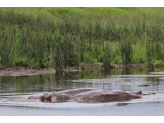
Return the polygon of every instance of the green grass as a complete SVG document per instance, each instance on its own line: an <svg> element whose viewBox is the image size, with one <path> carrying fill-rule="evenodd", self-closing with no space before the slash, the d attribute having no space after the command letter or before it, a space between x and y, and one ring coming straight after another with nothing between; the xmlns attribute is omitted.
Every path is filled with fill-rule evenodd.
<svg viewBox="0 0 164 123"><path fill-rule="evenodd" d="M146 44L145 43L143 44L138 43L133 45L133 49L132 62L135 63L146 63L147 62L146 51L146 45L145 47Z"/></svg>
<svg viewBox="0 0 164 123"><path fill-rule="evenodd" d="M164 8L141 8L139 7L135 8L117 7L119 8L111 7L93 7L89 8L85 7L77 7L73 8L65 7L60 8L56 7L53 8L49 7L41 8L37 7L33 8L25 8L0 8L0 64L4 66L22 66L42 68L43 67L54 66L59 72L63 72L67 66L81 65L88 64L95 65L100 63L98 62L103 62L107 64L106 69L108 65L124 63L126 64L131 63L142 63L156 66L163 65L163 39L164 41L163 32L164 28L163 24L164 14L163 16ZM111 50L106 49L107 45ZM126 42L130 42L128 46Z"/></svg>
<svg viewBox="0 0 164 123"><path fill-rule="evenodd" d="M57 17L68 16L73 16L79 18L90 18L94 17L98 18L100 17L102 18L107 17L109 18L111 16L115 18L118 18L125 17L129 16L129 18L135 18L144 16L149 19L149 18L154 19L160 19L164 18L163 11L164 13L164 8L156 7L116 7L118 8L114 7L27 7L19 7L21 8L14 7L6 8L2 7L4 8L0 8L1 10L6 11L10 10L17 13L26 14L36 16L41 15L50 17L54 19ZM157 18L154 18L155 17Z"/></svg>

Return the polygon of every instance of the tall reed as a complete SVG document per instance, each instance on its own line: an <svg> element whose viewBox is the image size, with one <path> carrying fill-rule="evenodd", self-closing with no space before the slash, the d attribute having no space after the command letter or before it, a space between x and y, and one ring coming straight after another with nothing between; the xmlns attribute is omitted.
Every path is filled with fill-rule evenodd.
<svg viewBox="0 0 164 123"><path fill-rule="evenodd" d="M111 64L111 59L112 61L111 56L111 50L109 45L106 45L103 59L103 65L104 69L108 69Z"/></svg>
<svg viewBox="0 0 164 123"><path fill-rule="evenodd" d="M103 60L104 67L107 68L113 60L118 62L119 60L115 58L111 59L112 56L120 58L115 55L111 55L109 48L108 44L112 42L121 44L119 46L120 50L115 50L116 53L120 51L123 63L127 66L131 61L131 57L135 51L132 50L132 45L139 41L141 42L139 44L146 43L145 48L147 51L147 59L148 63L152 65L155 60L163 60L163 38L164 40L163 33L164 27L156 25L148 25L144 20L135 21L131 23L118 25L115 21L97 19L93 20L89 19L81 19L70 17L72 16L57 18L54 20L41 16L37 16L21 14L11 11L0 11L0 65L9 66L21 65L21 66L41 68L49 66L55 66L57 71L62 72L69 66L77 65L82 62L86 61L90 64L93 64L93 62L99 62ZM146 41L142 41L145 34L146 34Z"/></svg>
<svg viewBox="0 0 164 123"><path fill-rule="evenodd" d="M127 65L131 62L132 52L133 52L132 49L132 43L129 41L125 41L127 40L123 41L120 43L121 56L124 64L127 68Z"/></svg>

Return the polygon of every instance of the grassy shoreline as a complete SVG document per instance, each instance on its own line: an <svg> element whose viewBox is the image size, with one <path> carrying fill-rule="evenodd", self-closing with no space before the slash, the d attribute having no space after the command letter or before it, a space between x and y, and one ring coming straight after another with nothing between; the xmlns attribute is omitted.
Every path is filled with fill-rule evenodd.
<svg viewBox="0 0 164 123"><path fill-rule="evenodd" d="M134 64L144 64L148 67L160 66L164 66L163 56L164 52L163 45L164 34L163 32L164 28L162 20L164 17L162 13L164 10L163 8L109 8L0 8L0 47L0 65L8 67L17 66L24 66L28 68L34 68L55 67L56 70L60 72L64 71L66 67L70 66L85 65L96 65L101 63L106 70L110 66L116 64L124 64L126 67L129 63Z"/></svg>

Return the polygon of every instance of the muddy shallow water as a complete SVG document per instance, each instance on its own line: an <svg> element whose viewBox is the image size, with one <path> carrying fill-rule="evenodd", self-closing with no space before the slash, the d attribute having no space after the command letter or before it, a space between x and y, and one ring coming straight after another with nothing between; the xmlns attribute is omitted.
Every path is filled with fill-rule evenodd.
<svg viewBox="0 0 164 123"><path fill-rule="evenodd" d="M162 70L155 70L154 72L150 72L146 69L131 69L127 70L119 69L114 69L110 71L89 71L74 72L70 72L63 74L53 74L30 76L6 76L0 77L0 116L6 115L9 116L17 116L27 115L34 116L42 115L49 116L53 115L58 116L65 115L71 115L75 116L77 115L81 116L82 115L88 116L94 115L113 116L129 116L133 115L142 116L151 116L149 115L158 116L164 116L164 74L162 74ZM75 89L77 88L98 88L106 90L121 90L129 92L132 91L137 91L141 90L144 93L155 92L155 95L150 95L144 96L139 99L134 99L129 101L123 102L117 102L99 103L93 104L72 102L54 103L35 101L28 100L27 98L32 95L36 96L39 95L43 95L43 93L48 93L57 92L68 89Z"/></svg>

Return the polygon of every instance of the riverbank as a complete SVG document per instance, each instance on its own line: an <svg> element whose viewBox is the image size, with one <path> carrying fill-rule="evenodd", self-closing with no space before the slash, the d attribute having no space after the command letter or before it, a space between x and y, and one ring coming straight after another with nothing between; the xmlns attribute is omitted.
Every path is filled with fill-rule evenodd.
<svg viewBox="0 0 164 123"><path fill-rule="evenodd" d="M38 69L34 68L18 67L19 66L10 67L6 67L0 66L0 76L25 76L40 75L51 74L56 73L56 71L54 67L50 67ZM82 66L77 66L71 67L67 67L65 71L68 72L74 72L86 70L104 70L103 66L101 65L84 65ZM144 64L129 64L128 66L127 64L127 69L138 68L146 68L148 67ZM110 70L118 68L122 68L122 69L126 68L125 65L121 64L116 65L110 66L109 66L108 70ZM150 69L149 67L148 69Z"/></svg>

